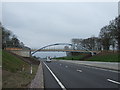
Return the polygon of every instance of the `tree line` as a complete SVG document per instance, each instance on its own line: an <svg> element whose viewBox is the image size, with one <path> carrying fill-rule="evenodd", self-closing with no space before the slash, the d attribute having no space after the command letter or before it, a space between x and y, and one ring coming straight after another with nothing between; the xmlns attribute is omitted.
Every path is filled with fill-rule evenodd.
<svg viewBox="0 0 120 90"><path fill-rule="evenodd" d="M16 35L15 35L9 30L2 26L2 24L0 21L0 29L2 32L2 49L9 48L29 48L25 46L24 43L19 40Z"/></svg>
<svg viewBox="0 0 120 90"><path fill-rule="evenodd" d="M99 33L98 37L93 36L89 38L85 39L82 39L74 38L71 40L72 44L74 44L78 47L76 48L74 46L74 49L82 49L81 48L80 46L84 47L90 50L100 50L98 51L103 50L114 50L112 51L116 50L120 51L120 14L119 16L115 18L116 19L110 21L109 24L110 25L106 25L102 27Z"/></svg>

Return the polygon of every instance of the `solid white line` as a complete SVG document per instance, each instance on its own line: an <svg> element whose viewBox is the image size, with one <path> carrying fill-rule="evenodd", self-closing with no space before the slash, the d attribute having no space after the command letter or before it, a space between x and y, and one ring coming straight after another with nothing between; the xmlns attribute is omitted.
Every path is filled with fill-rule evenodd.
<svg viewBox="0 0 120 90"><path fill-rule="evenodd" d="M66 89L62 83L60 81L50 69L47 65L43 62L47 68L56 80L60 86L63 90L67 90Z"/></svg>
<svg viewBox="0 0 120 90"><path fill-rule="evenodd" d="M120 73L119 71L117 71L106 69L98 67L91 66L87 66L86 64L86 66L84 65L83 67L91 68L100 70L112 72L116 73Z"/></svg>
<svg viewBox="0 0 120 90"><path fill-rule="evenodd" d="M116 84L120 84L120 82L115 81L110 79L107 79L107 80Z"/></svg>

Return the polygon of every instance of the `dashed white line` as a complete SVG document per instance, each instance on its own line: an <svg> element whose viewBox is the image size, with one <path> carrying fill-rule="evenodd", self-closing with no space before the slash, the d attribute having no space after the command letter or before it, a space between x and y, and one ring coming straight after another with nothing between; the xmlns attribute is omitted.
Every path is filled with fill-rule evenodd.
<svg viewBox="0 0 120 90"><path fill-rule="evenodd" d="M82 70L78 69L77 70L78 72L82 72Z"/></svg>
<svg viewBox="0 0 120 90"><path fill-rule="evenodd" d="M50 69L43 61L44 64L53 76L60 86L63 90L67 90L66 89L62 83L60 81Z"/></svg>
<svg viewBox="0 0 120 90"><path fill-rule="evenodd" d="M120 82L115 81L110 79L106 79L109 81L116 84L120 84Z"/></svg>

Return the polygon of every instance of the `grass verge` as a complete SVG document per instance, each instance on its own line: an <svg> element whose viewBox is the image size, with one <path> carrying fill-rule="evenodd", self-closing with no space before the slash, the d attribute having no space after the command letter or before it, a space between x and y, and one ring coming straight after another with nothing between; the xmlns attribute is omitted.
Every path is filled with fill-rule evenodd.
<svg viewBox="0 0 120 90"><path fill-rule="evenodd" d="M24 71L18 71L17 73L13 73L8 71L4 71L3 69L3 80L2 85L3 83L3 88L27 88L28 86L31 82L31 80L33 80L35 75L36 75L37 66L35 64L33 67L33 72L34 73L30 74L30 68L29 68Z"/></svg>
<svg viewBox="0 0 120 90"><path fill-rule="evenodd" d="M96 61L109 62L120 62L120 56L119 58L120 54L120 53L109 53L111 54L98 55L93 56L85 60L90 61Z"/></svg>
<svg viewBox="0 0 120 90"><path fill-rule="evenodd" d="M27 87L33 79L34 78L37 71L38 65L32 65L33 69L33 73L31 75L30 73L31 65L27 63L15 56L10 53L9 53L5 51L3 51L2 56L2 67L3 65L2 72L2 87L5 88L27 88ZM24 70L23 68L24 66Z"/></svg>
<svg viewBox="0 0 120 90"><path fill-rule="evenodd" d="M88 57L83 60L82 58L86 57L87 56L83 54L83 55L76 56L72 56L62 57L56 58L54 59L68 60L73 60L86 61L94 61L107 62L120 62L120 53L103 53L105 52L101 53L100 54L89 57Z"/></svg>

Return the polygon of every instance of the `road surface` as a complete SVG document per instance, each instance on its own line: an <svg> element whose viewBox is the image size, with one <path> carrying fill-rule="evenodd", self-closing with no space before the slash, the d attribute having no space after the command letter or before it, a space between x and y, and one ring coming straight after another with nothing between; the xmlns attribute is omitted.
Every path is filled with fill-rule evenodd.
<svg viewBox="0 0 120 90"><path fill-rule="evenodd" d="M120 73L120 72L104 69L101 69L83 65L70 63L66 62L57 61L53 61L49 63L45 62L43 62L44 79L45 83L44 82L45 88L65 88L63 89L72 88L118 88L120 86L120 82L118 78L118 76Z"/></svg>

